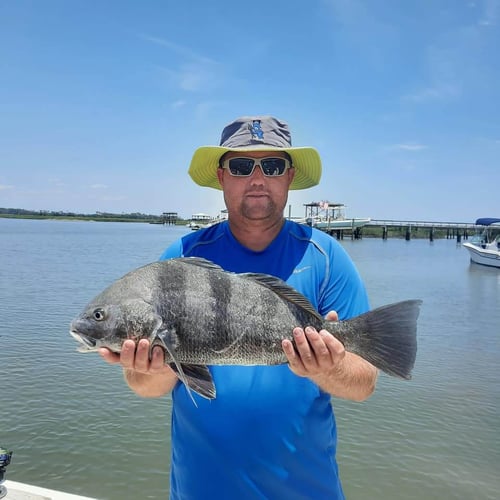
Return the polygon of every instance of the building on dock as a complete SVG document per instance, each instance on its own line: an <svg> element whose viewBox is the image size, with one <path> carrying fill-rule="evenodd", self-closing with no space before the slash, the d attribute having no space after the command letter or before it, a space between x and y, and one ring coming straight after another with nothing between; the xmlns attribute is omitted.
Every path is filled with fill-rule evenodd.
<svg viewBox="0 0 500 500"><path fill-rule="evenodd" d="M179 220L178 213L176 212L163 212L161 218L162 225L163 224L172 225L176 225L178 218Z"/></svg>

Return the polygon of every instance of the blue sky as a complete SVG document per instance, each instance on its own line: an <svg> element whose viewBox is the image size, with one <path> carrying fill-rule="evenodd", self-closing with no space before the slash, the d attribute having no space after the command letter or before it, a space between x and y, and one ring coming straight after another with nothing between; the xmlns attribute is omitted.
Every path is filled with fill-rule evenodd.
<svg viewBox="0 0 500 500"><path fill-rule="evenodd" d="M289 122L295 146L316 146L323 160L323 176L319 187L290 193L289 202L293 216L304 215L304 203L323 200L346 203L348 216L411 220L472 221L481 216L500 216L500 0L255 0L251 2L191 0L175 1L85 0L3 0L0 9L0 206L41 210L131 212L157 213L176 210L184 218L201 211L215 216L224 206L221 192L195 185L186 172L195 147L218 143L222 128L236 117L251 114L271 114Z"/></svg>

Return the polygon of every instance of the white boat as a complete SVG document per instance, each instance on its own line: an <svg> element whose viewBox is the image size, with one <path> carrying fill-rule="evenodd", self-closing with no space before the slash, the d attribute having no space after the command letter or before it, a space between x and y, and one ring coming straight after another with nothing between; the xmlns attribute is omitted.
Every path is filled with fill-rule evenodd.
<svg viewBox="0 0 500 500"><path fill-rule="evenodd" d="M472 237L470 242L466 242L461 245L469 251L471 261L478 264L493 267L500 268L500 219L494 218L481 218L476 220L476 234Z"/></svg>
<svg viewBox="0 0 500 500"><path fill-rule="evenodd" d="M205 214L200 213L198 214L193 214L191 220L185 225L192 230L196 230L206 228L211 226L228 218L226 209L220 211L219 215L215 217Z"/></svg>
<svg viewBox="0 0 500 500"><path fill-rule="evenodd" d="M13 499L14 500L97 500L94 498L67 493L61 491L49 489L15 481L6 480L5 485L6 493L5 500Z"/></svg>
<svg viewBox="0 0 500 500"><path fill-rule="evenodd" d="M306 209L306 217L300 221L311 226L325 231L348 230L352 230L364 226L370 222L371 218L347 218L345 212L345 205L340 203L331 203L326 201L309 203L305 205Z"/></svg>

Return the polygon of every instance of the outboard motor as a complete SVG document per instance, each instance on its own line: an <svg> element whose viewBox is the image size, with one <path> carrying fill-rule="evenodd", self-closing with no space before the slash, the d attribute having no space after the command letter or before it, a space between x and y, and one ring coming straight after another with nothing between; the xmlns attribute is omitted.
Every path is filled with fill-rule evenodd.
<svg viewBox="0 0 500 500"><path fill-rule="evenodd" d="M0 499L6 496L7 492L7 488L3 484L5 476L5 471L11 460L12 452L1 447L0 448Z"/></svg>

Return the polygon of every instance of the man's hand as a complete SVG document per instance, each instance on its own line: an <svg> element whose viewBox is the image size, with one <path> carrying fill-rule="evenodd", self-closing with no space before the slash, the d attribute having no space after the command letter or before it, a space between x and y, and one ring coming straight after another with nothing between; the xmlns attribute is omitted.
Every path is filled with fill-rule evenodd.
<svg viewBox="0 0 500 500"><path fill-rule="evenodd" d="M125 340L120 354L116 354L105 348L99 349L99 353L109 364L120 364L124 369L138 372L144 374L155 374L164 372L166 367L164 363L164 354L162 348L158 346L153 348L151 360L149 358L150 342L146 339L141 339L137 344L132 340Z"/></svg>
<svg viewBox="0 0 500 500"><path fill-rule="evenodd" d="M307 326L305 330L296 327L293 331L295 345L288 339L282 341L282 346L289 362L290 368L296 375L309 378L330 395L356 401L365 401L374 391L377 378L378 370L368 362L355 354L346 351L342 343L324 329L318 332L313 328ZM338 314L334 311L330 311L325 318L329 321L338 321Z"/></svg>
<svg viewBox="0 0 500 500"><path fill-rule="evenodd" d="M304 377L313 378L319 375L324 375L330 373L340 366L344 359L346 354L343 344L332 335L325 330L318 331L311 327L306 327L304 331L302 328L295 328L293 332L295 347L291 341L287 339L282 341L282 346L288 360L290 368L296 375ZM338 314L334 311L330 311L325 318L329 321L338 321Z"/></svg>
<svg viewBox="0 0 500 500"><path fill-rule="evenodd" d="M177 377L174 371L165 363L163 350L160 346L153 347L151 359L149 358L150 342L146 339L141 339L137 344L132 340L125 340L120 354L114 353L107 349L103 348L99 349L99 353L105 361L111 364L119 364L123 369L125 379L130 388L138 395L144 397L159 397L171 391L177 382Z"/></svg>

